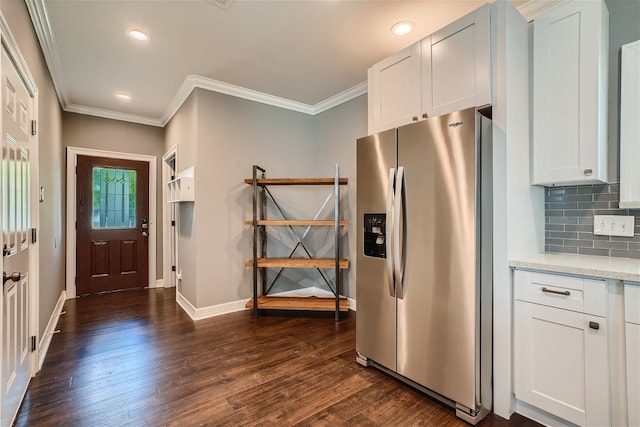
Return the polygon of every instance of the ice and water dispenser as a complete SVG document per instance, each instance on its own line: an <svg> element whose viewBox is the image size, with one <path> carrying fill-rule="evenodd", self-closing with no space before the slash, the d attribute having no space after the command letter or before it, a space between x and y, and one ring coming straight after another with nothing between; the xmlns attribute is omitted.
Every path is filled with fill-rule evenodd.
<svg viewBox="0 0 640 427"><path fill-rule="evenodd" d="M364 255L366 256L382 258L386 258L386 214L364 214Z"/></svg>

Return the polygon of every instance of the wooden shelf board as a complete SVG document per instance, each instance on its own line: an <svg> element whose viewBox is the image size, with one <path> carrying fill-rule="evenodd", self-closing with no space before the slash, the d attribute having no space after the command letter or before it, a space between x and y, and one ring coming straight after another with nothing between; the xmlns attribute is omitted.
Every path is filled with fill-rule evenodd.
<svg viewBox="0 0 640 427"><path fill-rule="evenodd" d="M258 297L258 309L285 310L323 311L335 311L335 298L305 297L288 297L266 296ZM348 300L344 297L340 297L339 307L339 311L348 311ZM253 308L253 298L246 303L246 308Z"/></svg>
<svg viewBox="0 0 640 427"><path fill-rule="evenodd" d="M335 268L335 260L332 258L320 258L316 259L300 258L260 258L259 257L257 267L274 268L282 267L287 268ZM349 268L349 259L339 259L339 268L344 269ZM249 260L244 264L248 267L253 266L253 260Z"/></svg>
<svg viewBox="0 0 640 427"><path fill-rule="evenodd" d="M257 180L257 184L261 186L272 185L335 185L335 178L263 178ZM339 178L339 185L348 185L348 178ZM244 180L245 184L253 185L253 179L249 178Z"/></svg>
<svg viewBox="0 0 640 427"><path fill-rule="evenodd" d="M257 223L258 225L271 226L334 226L334 220L258 220ZM345 220L340 220L339 223L340 226L347 226L349 221ZM253 225L253 220L248 220L244 223L248 225Z"/></svg>

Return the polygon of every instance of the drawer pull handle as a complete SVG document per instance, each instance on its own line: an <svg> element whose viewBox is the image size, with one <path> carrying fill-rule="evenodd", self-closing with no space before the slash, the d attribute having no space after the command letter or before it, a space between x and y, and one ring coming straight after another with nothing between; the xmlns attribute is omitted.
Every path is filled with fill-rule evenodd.
<svg viewBox="0 0 640 427"><path fill-rule="evenodd" d="M548 293L565 296L570 296L570 292L568 291L558 291L546 288L547 287L543 287L542 290L542 292Z"/></svg>
<svg viewBox="0 0 640 427"><path fill-rule="evenodd" d="M599 330L599 324L598 322L590 321L589 324L590 329Z"/></svg>

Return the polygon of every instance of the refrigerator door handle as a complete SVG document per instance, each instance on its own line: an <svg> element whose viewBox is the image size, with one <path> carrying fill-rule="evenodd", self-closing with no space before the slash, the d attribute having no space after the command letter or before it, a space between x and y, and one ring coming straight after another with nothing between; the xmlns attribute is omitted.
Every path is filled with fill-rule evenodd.
<svg viewBox="0 0 640 427"><path fill-rule="evenodd" d="M401 237L403 242L405 241L403 234L405 233L403 221L404 215L405 183L405 171L404 167L398 167L398 170L395 183L394 212L393 235L392 237L393 241L394 275L396 286L396 294L398 298L403 298L404 291L403 286L404 264L402 261L402 254ZM403 229L401 231L401 225L403 225Z"/></svg>
<svg viewBox="0 0 640 427"><path fill-rule="evenodd" d="M392 244L393 236L393 225L395 221L393 209L394 201L394 188L395 168L390 168L388 177L386 213L386 232L387 234L385 242L388 288L390 296L395 297L394 279L393 248Z"/></svg>

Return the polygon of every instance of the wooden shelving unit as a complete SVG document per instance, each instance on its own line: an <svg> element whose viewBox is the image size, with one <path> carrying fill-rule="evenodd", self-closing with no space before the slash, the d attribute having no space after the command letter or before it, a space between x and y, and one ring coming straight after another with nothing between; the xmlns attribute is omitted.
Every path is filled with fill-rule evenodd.
<svg viewBox="0 0 640 427"><path fill-rule="evenodd" d="M289 310L322 311L332 311L335 309L333 299L329 298L309 297L266 297L262 296L257 298L260 309L285 310ZM348 311L348 302L345 298L341 298L340 301L339 311L344 312ZM253 298L246 305L247 308L254 308L253 303Z"/></svg>
<svg viewBox="0 0 640 427"><path fill-rule="evenodd" d="M253 257L244 264L253 269L253 298L247 302L246 307L252 309L256 318L259 314L259 310L268 310L334 311L336 322L340 317L340 312L348 311L348 303L345 297L340 296L341 284L341 270L349 268L349 259L340 258L340 229L348 225L348 221L340 219L340 187L348 184L348 179L339 177L339 166L335 166L335 176L331 178L266 178L266 170L254 164L252 178L243 181L253 187L253 219L245 223L253 227ZM268 189L271 186L332 186L334 218L330 220L311 219L307 220L294 220L288 218ZM333 298L310 296L282 296L270 295L270 291L282 272L285 268L296 268L317 269L326 285L333 294ZM334 227L334 258L314 258L304 245L303 236L298 235L293 227ZM289 227L299 240L289 257L270 258L266 254L266 233L264 229L269 226ZM265 206L269 198L282 217L281 219L267 219ZM266 269L280 269L279 273L271 283L267 284ZM321 269L333 269L335 273L335 283L331 283ZM307 257L292 257L300 245ZM261 293L258 285L261 281ZM316 216L322 212L323 206Z"/></svg>
<svg viewBox="0 0 640 427"><path fill-rule="evenodd" d="M257 258L257 268L333 268L335 264L335 260L332 258ZM339 259L339 265L340 269L345 269L349 267L349 261L346 259ZM249 260L244 264L248 267L252 267L254 264L254 260Z"/></svg>
<svg viewBox="0 0 640 427"><path fill-rule="evenodd" d="M334 226L334 220L258 220L257 223L258 226ZM348 226L348 221L344 220L340 220L339 223L340 226ZM254 221L248 221L244 222L248 225L252 225Z"/></svg>

